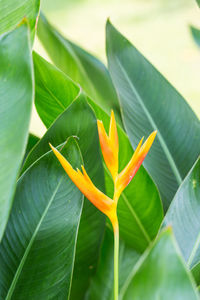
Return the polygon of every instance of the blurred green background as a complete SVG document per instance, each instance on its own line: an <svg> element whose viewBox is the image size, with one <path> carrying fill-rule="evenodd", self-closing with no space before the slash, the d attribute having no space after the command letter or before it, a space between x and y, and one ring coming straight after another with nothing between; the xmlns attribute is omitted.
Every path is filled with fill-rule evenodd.
<svg viewBox="0 0 200 300"><path fill-rule="evenodd" d="M95 55L106 63L105 48L105 23L108 16L116 28L127 37L157 68L177 89L185 98L200 118L200 51L194 42L189 29L189 23L200 28L200 11L195 0L103 0L99 1L95 0L41 0L42 10L50 22L63 34L67 37ZM46 131L34 109L30 127L30 131L40 136ZM49 59L39 41L36 39L34 49L49 61Z"/></svg>

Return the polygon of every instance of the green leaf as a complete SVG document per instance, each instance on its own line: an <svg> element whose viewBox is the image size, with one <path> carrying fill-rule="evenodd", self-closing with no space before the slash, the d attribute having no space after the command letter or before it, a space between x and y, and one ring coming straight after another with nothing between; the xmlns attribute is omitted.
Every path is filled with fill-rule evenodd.
<svg viewBox="0 0 200 300"><path fill-rule="evenodd" d="M200 48L200 30L193 26L190 26L190 30L195 42L196 42L196 43Z"/></svg>
<svg viewBox="0 0 200 300"><path fill-rule="evenodd" d="M167 208L179 186L199 155L200 143L200 123L196 116L182 97L169 83L140 53L132 44L113 27L108 20L106 29L107 39L107 51L109 70L119 96L122 109L122 116L126 130L132 145L135 149L142 135L146 137L154 130L158 130L156 139L147 157L143 163L151 175L157 185L162 197L165 208Z"/></svg>
<svg viewBox="0 0 200 300"><path fill-rule="evenodd" d="M51 25L48 22L43 15L40 15L38 26L38 36L50 57L57 67L67 74L71 79L80 84L86 93L93 99L103 108L108 112L110 112L110 109L114 109L116 115L119 122L121 122L120 111L118 99L113 85L109 74L107 69L102 62L75 44L65 38Z"/></svg>
<svg viewBox="0 0 200 300"><path fill-rule="evenodd" d="M113 242L114 244L113 237L113 233L107 228L105 235L101 251L100 260L98 266L97 272L92 280L90 287L87 294L87 300L112 300L113 298ZM126 245L122 240L120 240L119 257L119 292L122 288L130 272L137 261L139 259L140 255L131 248Z"/></svg>
<svg viewBox="0 0 200 300"><path fill-rule="evenodd" d="M30 25L31 35L31 40L33 43L35 33L36 21L38 14L39 14L40 0L22 0L24 1L18 0L1 0L0 3L0 21L1 19L0 34L1 34L8 31L13 30L20 22L25 16L28 20Z"/></svg>
<svg viewBox="0 0 200 300"><path fill-rule="evenodd" d="M35 94L35 102L36 108L44 124L48 128L52 123L71 103L78 95L81 89L76 85L63 73L50 64L41 57L37 53L33 52L34 67L35 79L35 87L36 85Z"/></svg>
<svg viewBox="0 0 200 300"><path fill-rule="evenodd" d="M15 190L16 180L22 161L25 151L28 134L33 95L32 61L30 46L28 27L26 23L23 23L22 25L11 32L0 37L0 59L1 63L0 72L0 101L1 105L0 114L0 150L1 148L0 161L1 170L0 177L0 241L3 234L9 214L12 202L13 195Z"/></svg>
<svg viewBox="0 0 200 300"><path fill-rule="evenodd" d="M52 145L56 146L62 143L70 136L76 136L82 154L85 167L90 177L96 186L104 192L104 177L99 148L98 133L97 131L96 118L91 108L86 101L86 97L81 93L78 98L60 115L33 149L27 158L24 166L24 170L32 164L37 159L49 150L49 141ZM82 299L83 295L88 287L90 279L95 270L98 256L99 255L98 250L102 240L102 237L105 225L105 219L103 214L99 211L86 199L84 202L83 212L82 213L76 251L75 265L72 286L72 299ZM82 288L80 288L80 284L82 284Z"/></svg>
<svg viewBox="0 0 200 300"><path fill-rule="evenodd" d="M131 276L127 280L126 284L120 295L120 300L133 300L144 299L153 300L158 299L167 300L171 299L172 300L195 300L199 299L198 295L193 282L191 275L187 270L182 260L182 258L170 230L162 233L156 241L151 249L146 251L135 267L133 267Z"/></svg>
<svg viewBox="0 0 200 300"><path fill-rule="evenodd" d="M199 7L200 7L200 0L196 0Z"/></svg>
<svg viewBox="0 0 200 300"><path fill-rule="evenodd" d="M80 220L83 201L83 196L67 176L52 152L52 150L43 156L32 165L22 176L18 182L14 203L9 221L0 248L0 263L1 267L0 280L0 299L10 299L67 299L69 295L73 269L78 229ZM73 165L80 165L81 160L79 151L76 142L71 138L64 147L62 152Z"/></svg>
<svg viewBox="0 0 200 300"><path fill-rule="evenodd" d="M120 225L120 236L125 240L128 245L141 252L141 251L145 250L149 243L156 235L163 217L162 207L158 193L158 192L152 180L143 167L142 166L133 180L132 180L127 189L123 192L122 196L119 200L118 207L118 213ZM61 114L63 111L63 105L67 107L72 100L70 86L73 90L73 82L69 83L69 79L61 72L39 57L34 55L35 70L36 78L36 106L39 114L44 124L48 124L54 122L54 117L49 106L50 102L52 107L55 107L56 114ZM126 135L122 129L118 126L119 142L120 147L119 158L119 166L120 170L125 167L134 152ZM103 121L107 130L109 126L110 117L97 105L91 99L87 98L87 100L94 110L97 118ZM111 198L113 195L113 184L109 172L105 166L106 184L106 192ZM50 81L46 80L42 74L50 74L51 79ZM68 92L66 89L66 84L69 88ZM62 93L63 89L67 92ZM65 99L69 99L71 101L66 101ZM60 77L60 81L56 80ZM51 82L55 82L54 86Z"/></svg>
<svg viewBox="0 0 200 300"><path fill-rule="evenodd" d="M179 188L167 213L163 222L163 226L172 225L175 236L185 260L188 264L189 267L193 267L195 264L200 263L200 158L199 158Z"/></svg>

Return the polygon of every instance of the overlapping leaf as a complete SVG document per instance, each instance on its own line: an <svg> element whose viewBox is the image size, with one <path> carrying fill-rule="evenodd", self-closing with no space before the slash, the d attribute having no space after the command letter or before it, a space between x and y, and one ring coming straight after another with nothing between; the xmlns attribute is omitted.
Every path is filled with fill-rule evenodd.
<svg viewBox="0 0 200 300"><path fill-rule="evenodd" d="M109 74L107 69L102 62L75 44L65 38L52 26L48 22L42 14L39 19L38 30L38 36L48 53L50 57L57 67L66 73L73 80L81 85L81 86L88 95L92 97L92 99L101 106L108 112L111 108L114 109L116 115L119 122L121 122L120 111L118 100L116 93Z"/></svg>
<svg viewBox="0 0 200 300"><path fill-rule="evenodd" d="M200 262L200 158L198 160L189 173L185 179L177 192L169 209L165 217L164 221L163 226L171 225L178 243L186 262L188 263L189 267L192 267Z"/></svg>
<svg viewBox="0 0 200 300"><path fill-rule="evenodd" d="M0 165L1 167L0 178L0 239L1 239L8 217L10 210L18 173L22 160L25 151L28 134L28 130L32 105L33 91L32 64L32 60L30 46L28 25L24 22L22 25L11 32L0 37L0 60L1 64L0 71L0 101L1 105L0 114ZM0 15L2 12L0 9Z"/></svg>
<svg viewBox="0 0 200 300"><path fill-rule="evenodd" d="M89 175L98 188L104 191L104 181L103 170L101 162L99 147L98 135L95 115L91 108L87 103L84 95L80 94L78 98L60 115L33 149L27 158L24 166L24 170L34 162L38 158L49 150L49 142L55 146L62 143L64 141L70 136L76 136L83 157L84 165ZM72 294L71 298L76 300L81 299L87 288L91 277L95 269L98 255L98 250L101 243L105 220L104 216L86 199L84 205L79 229L77 247L74 272L72 286Z"/></svg>
<svg viewBox="0 0 200 300"><path fill-rule="evenodd" d="M151 249L148 249L138 262L136 266L132 268L132 273L127 279L126 283L121 291L119 299L122 300L135 300L144 299L153 300L157 299L168 300L195 300L199 299L193 280L186 268L179 253L179 251L169 229L166 232L162 233L156 241Z"/></svg>
<svg viewBox="0 0 200 300"><path fill-rule="evenodd" d="M133 247L139 251L143 251L147 247L150 242L156 235L162 219L162 208L157 190L151 179L142 166L138 173L134 179L123 193L118 205L118 211L120 226L120 234L124 239L128 245ZM50 103L56 110L57 114L61 114L64 106L70 104L64 99L70 99L70 94L64 93L63 96L60 91L65 90L65 85L72 86L68 84L69 79L61 72L39 57L34 55L36 82L36 105L39 114L44 123L47 124L54 121L54 115L51 114L51 110L47 104ZM120 151L119 156L119 166L121 170L127 164L133 153L133 151L128 139L123 130L118 127ZM110 117L100 108L91 99L87 98L88 102L93 108L98 119L103 120L106 127L108 129ZM106 177L106 190L111 198L113 195L113 184L111 178L107 169L105 167ZM49 73L51 77L50 81L46 80L42 74L47 74ZM62 76L62 80L58 81L58 80L56 80ZM55 81L54 88L51 83ZM61 75L57 75L59 71Z"/></svg>
<svg viewBox="0 0 200 300"><path fill-rule="evenodd" d="M69 297L74 261L78 230L81 214L83 202L83 196L67 176L51 151L50 151L35 162L21 177L18 182L14 203L9 221L0 248L0 263L1 267L0 280L0 299L12 299L65 299ZM80 166L81 158L76 142L71 138L63 148L62 153L67 156L72 165Z"/></svg>
<svg viewBox="0 0 200 300"><path fill-rule="evenodd" d="M25 17L28 19L30 25L31 35L31 39L33 42L35 31L37 15L39 14L40 0L27 0L23 1L19 0L1 0L0 3L0 17L1 23L0 30L0 34L14 29L17 24Z"/></svg>
<svg viewBox="0 0 200 300"><path fill-rule="evenodd" d="M158 187L162 197L165 208L169 205L177 189L199 155L200 143L200 123L196 116L182 97L169 83L140 53L134 46L111 25L108 20L107 27L107 51L109 70L119 96L122 109L122 115L126 129L132 145L135 148L141 136L147 137L152 130L158 130L157 137L148 156L144 161L144 165L150 173Z"/></svg>

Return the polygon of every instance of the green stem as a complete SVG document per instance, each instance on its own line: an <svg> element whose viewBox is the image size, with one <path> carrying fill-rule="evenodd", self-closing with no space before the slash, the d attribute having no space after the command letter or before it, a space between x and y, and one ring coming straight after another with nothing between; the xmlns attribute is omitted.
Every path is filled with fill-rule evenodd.
<svg viewBox="0 0 200 300"><path fill-rule="evenodd" d="M114 232L114 300L118 300L118 286L119 262L119 228L118 221L115 225Z"/></svg>

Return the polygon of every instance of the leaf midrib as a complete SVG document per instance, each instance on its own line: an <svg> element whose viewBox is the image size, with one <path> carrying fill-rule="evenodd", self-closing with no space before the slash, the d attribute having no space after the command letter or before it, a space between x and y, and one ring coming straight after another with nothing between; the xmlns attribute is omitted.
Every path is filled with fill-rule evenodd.
<svg viewBox="0 0 200 300"><path fill-rule="evenodd" d="M63 175L56 187L52 196L42 215L38 224L32 236L26 249L18 267L9 289L6 297L5 300L10 300L11 298L17 283L17 281L21 273L23 267L25 263L27 257L30 251L32 245L38 232L41 225L52 203L61 184L64 177Z"/></svg>
<svg viewBox="0 0 200 300"><path fill-rule="evenodd" d="M149 121L152 126L153 129L158 131L158 133L157 135L159 139L160 143L168 161L171 168L179 185L182 183L182 178L174 160L174 159L171 154L163 137L158 127L157 127L155 122L151 116L148 110L143 102L141 97L140 96L140 95L136 89L133 85L129 78L127 73L117 56L115 56L116 58L116 60L124 75L129 85L133 92L136 96Z"/></svg>

